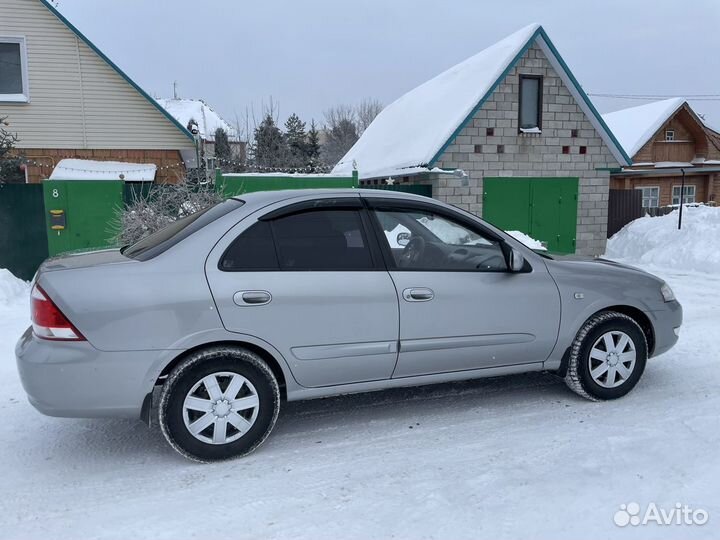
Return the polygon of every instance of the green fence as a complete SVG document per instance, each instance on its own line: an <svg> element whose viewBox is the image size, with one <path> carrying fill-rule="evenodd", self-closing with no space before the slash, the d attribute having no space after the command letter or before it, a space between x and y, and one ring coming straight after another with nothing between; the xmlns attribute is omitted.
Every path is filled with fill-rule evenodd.
<svg viewBox="0 0 720 540"><path fill-rule="evenodd" d="M18 277L27 280L31 279L41 262L48 257L48 242L44 215L43 192L43 186L39 184L0 184L0 268L6 268Z"/></svg>
<svg viewBox="0 0 720 540"><path fill-rule="evenodd" d="M230 197L246 193L261 191L271 191L291 189L351 188L358 187L358 171L353 171L352 176L337 176L329 174L270 174L240 173L224 174L218 169L216 173L215 188L226 197Z"/></svg>

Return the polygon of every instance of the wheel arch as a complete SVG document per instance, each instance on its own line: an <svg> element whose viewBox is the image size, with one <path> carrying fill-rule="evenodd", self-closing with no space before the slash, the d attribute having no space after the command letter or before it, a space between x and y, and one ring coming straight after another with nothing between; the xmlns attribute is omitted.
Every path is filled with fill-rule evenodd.
<svg viewBox="0 0 720 540"><path fill-rule="evenodd" d="M287 378L286 374L277 358L269 351L258 345L247 341L237 340L221 340L200 344L183 351L167 363L158 376L155 382L155 386L162 386L170 373L186 358L197 351L213 347L222 346L228 346L248 349L262 358L268 365L277 380L281 395L281 399L287 400Z"/></svg>

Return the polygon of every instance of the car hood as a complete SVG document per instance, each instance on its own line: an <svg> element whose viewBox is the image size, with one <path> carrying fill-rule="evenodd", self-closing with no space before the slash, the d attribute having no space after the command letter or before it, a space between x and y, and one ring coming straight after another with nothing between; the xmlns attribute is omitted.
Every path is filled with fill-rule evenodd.
<svg viewBox="0 0 720 540"><path fill-rule="evenodd" d="M575 273L579 272L590 274L631 274L646 277L654 280L663 284L663 280L646 271L636 267L604 258L574 255L558 255L552 254L552 260L545 261L550 269L554 268Z"/></svg>

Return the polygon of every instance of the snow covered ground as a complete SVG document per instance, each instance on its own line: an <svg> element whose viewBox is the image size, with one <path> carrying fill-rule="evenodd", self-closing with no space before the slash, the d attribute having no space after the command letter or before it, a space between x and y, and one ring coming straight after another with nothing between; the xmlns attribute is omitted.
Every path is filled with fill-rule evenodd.
<svg viewBox="0 0 720 540"><path fill-rule="evenodd" d="M184 460L166 445L159 431L134 421L56 419L43 417L27 403L16 373L13 355L14 341L27 325L27 291L0 274L0 320L0 472L4 494L0 501L0 539L126 538L390 538L556 538L717 538L720 534L720 353L715 339L720 322L720 274L688 271L677 261L649 269L667 280L686 309L680 343L667 354L650 361L642 381L630 395L616 402L590 403L569 392L561 381L542 373L289 404L268 442L248 458L214 465L198 465ZM677 502L707 511L711 519L703 526L674 525L616 526L612 519L621 504L639 503L643 509L651 502L670 511Z"/></svg>

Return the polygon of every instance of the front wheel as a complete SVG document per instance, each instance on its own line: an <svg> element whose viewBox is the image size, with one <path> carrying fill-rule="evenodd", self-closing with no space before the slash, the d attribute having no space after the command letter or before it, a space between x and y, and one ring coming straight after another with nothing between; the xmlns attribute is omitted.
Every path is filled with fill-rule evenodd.
<svg viewBox="0 0 720 540"><path fill-rule="evenodd" d="M279 412L280 396L277 380L268 366L258 355L245 349L232 347L215 347L193 353L174 369L163 387L159 407L159 421L163 434L171 446L187 458L203 462L224 460L249 454L265 440L274 426Z"/></svg>
<svg viewBox="0 0 720 540"><path fill-rule="evenodd" d="M579 331L572 345L565 380L567 385L576 393L590 400L608 400L622 397L634 388L644 371L648 354L647 342L644 332L635 320L624 314L610 311L597 314L587 321Z"/></svg>

